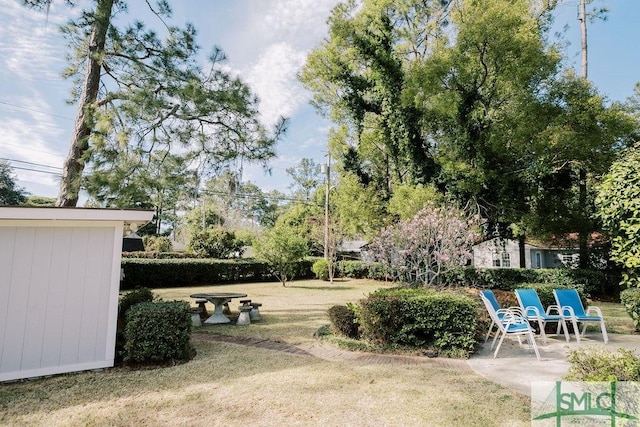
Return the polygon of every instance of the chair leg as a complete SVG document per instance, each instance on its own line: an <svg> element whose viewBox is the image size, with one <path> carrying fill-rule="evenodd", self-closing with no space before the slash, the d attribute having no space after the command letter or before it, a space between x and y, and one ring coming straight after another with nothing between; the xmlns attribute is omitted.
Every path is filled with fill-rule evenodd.
<svg viewBox="0 0 640 427"><path fill-rule="evenodd" d="M574 333L576 337L578 343L580 343L580 331L578 325L578 323L575 318L573 318L571 319L574 329Z"/></svg>
<svg viewBox="0 0 640 427"><path fill-rule="evenodd" d="M543 343L547 344L547 340L545 330L545 326L546 326L544 321L538 320L538 324L540 329L540 334L543 340Z"/></svg>
<svg viewBox="0 0 640 427"><path fill-rule="evenodd" d="M501 335L501 337L497 346L494 353L494 359L495 359L497 355L503 341L506 335L506 332L503 332Z"/></svg>
<svg viewBox="0 0 640 427"><path fill-rule="evenodd" d="M566 342L570 342L570 338L568 332L568 328L566 323L564 319L558 322L558 336L559 334L560 329L562 329L564 333Z"/></svg>
<svg viewBox="0 0 640 427"><path fill-rule="evenodd" d="M528 335L528 339L530 340L530 344L532 345L536 355L538 361L540 361L540 356L538 348L535 342L535 339L532 331L530 331Z"/></svg>
<svg viewBox="0 0 640 427"><path fill-rule="evenodd" d="M490 335L492 331L493 327L495 324L496 323L492 320L485 338L485 343L487 342Z"/></svg>
<svg viewBox="0 0 640 427"><path fill-rule="evenodd" d="M498 329L494 335L494 336L490 350L494 350L493 349L496 343L496 341L501 332L499 328Z"/></svg>
<svg viewBox="0 0 640 427"><path fill-rule="evenodd" d="M600 321L602 333L605 344L608 343L608 336L604 322L604 320L602 320Z"/></svg>

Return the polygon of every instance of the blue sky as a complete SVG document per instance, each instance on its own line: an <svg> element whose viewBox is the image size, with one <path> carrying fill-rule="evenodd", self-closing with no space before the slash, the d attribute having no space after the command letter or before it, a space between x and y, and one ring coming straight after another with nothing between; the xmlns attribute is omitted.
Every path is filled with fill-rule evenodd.
<svg viewBox="0 0 640 427"><path fill-rule="evenodd" d="M304 63L306 54L326 36L326 19L336 0L182 0L172 2L175 23L192 22L199 31L199 43L205 52L215 45L222 47L228 58L226 66L249 83L260 98L263 122L271 125L280 114L290 117L289 131L277 147L278 157L269 163L273 174L265 175L260 167L245 167L243 179L252 181L267 191L274 189L286 192L289 181L285 169L296 164L304 157L313 158L318 164L323 162L330 123L319 117L308 103L310 96L296 80L296 74ZM35 195L54 197L57 193L57 177L68 148L76 107L66 105L70 84L59 76L65 65L65 44L56 27L74 15L61 0L54 0L48 18L43 14L23 8L18 0L0 0L0 138L0 158L11 159L20 186ZM634 84L640 81L640 51L636 45L640 40L640 0L596 0L593 5L607 7L609 11L607 22L596 21L589 24L589 77L603 94L616 101L623 101L633 94ZM565 30L564 37L569 44L566 57L569 64L580 70L580 33L577 18L577 0L563 0L557 9L555 30ZM145 19L144 1L131 1L129 18Z"/></svg>

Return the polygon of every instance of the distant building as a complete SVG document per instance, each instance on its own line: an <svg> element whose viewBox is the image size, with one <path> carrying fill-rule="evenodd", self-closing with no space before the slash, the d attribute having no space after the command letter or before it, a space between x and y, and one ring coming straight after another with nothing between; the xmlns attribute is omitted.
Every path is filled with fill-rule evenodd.
<svg viewBox="0 0 640 427"><path fill-rule="evenodd" d="M484 241L473 246L473 259L472 263L474 267L483 268L520 268L520 262L519 244L518 240L501 238L498 237ZM525 243L525 268L531 268L535 269L544 268L577 268L579 263L579 251L576 245L572 242L565 245L546 245Z"/></svg>

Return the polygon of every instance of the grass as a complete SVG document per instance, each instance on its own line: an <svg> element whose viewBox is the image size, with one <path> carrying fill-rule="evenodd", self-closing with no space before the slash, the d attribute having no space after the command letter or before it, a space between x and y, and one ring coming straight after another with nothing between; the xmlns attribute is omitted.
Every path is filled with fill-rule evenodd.
<svg viewBox="0 0 640 427"><path fill-rule="evenodd" d="M414 425L509 426L530 425L530 406L528 397L479 377L470 370L445 368L434 364L381 364L344 360L333 361L310 356L222 342L194 341L198 355L190 362L165 368L134 370L123 367L97 372L86 372L0 385L0 425L62 426L77 425L101 426L246 425L348 425L367 426L371 425L410 426ZM216 291L245 293L253 300L263 303L261 310L263 321L242 328L233 324L198 327L197 332L266 339L304 346L320 345L312 335L328 322L326 311L331 305L357 301L384 284L369 281L345 280L332 285L318 281L293 282L286 288L274 283L215 286ZM189 294L213 290L212 285L194 288L160 289L154 292L165 300L182 299L194 303ZM625 311L599 304L612 319ZM231 308L237 312L238 300L232 300ZM619 330L627 328L621 318Z"/></svg>

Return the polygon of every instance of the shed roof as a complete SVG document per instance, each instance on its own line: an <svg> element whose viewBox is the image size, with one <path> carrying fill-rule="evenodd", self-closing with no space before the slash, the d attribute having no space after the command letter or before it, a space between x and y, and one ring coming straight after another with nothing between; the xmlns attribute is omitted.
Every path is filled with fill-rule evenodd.
<svg viewBox="0 0 640 427"><path fill-rule="evenodd" d="M127 223L145 224L153 218L153 211L149 210L131 209L114 209L47 207L13 206L0 206L0 220L4 219L41 220L63 220L86 221L123 221Z"/></svg>

